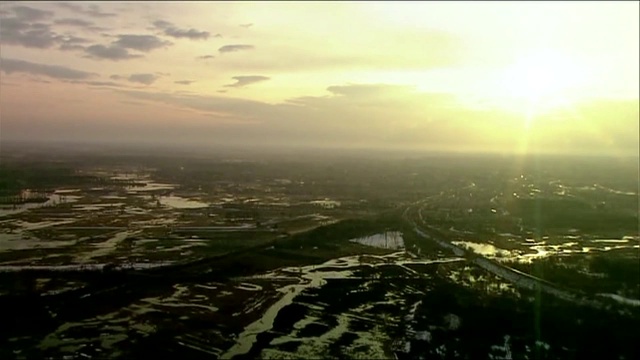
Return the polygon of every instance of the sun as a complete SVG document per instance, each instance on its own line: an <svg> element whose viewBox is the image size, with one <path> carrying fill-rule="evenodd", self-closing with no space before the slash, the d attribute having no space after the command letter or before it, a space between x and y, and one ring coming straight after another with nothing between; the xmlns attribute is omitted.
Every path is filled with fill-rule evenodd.
<svg viewBox="0 0 640 360"><path fill-rule="evenodd" d="M499 96L529 115L548 111L560 107L564 107L575 101L577 90L583 85L586 74L581 63L574 58L560 52L549 49L544 49L529 52L519 57L510 65L503 69L499 78Z"/></svg>
<svg viewBox="0 0 640 360"><path fill-rule="evenodd" d="M578 60L560 52L548 49L533 51L519 57L514 63L504 69L502 81L505 89L517 97L533 98L538 97L548 97L561 95L581 85L585 75L582 69L582 65Z"/></svg>

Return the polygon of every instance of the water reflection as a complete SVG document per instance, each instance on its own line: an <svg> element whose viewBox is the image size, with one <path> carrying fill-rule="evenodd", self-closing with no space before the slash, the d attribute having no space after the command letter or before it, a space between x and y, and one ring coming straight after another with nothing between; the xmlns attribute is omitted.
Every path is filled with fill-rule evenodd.
<svg viewBox="0 0 640 360"><path fill-rule="evenodd" d="M364 245L387 249L391 249L395 250L404 249L404 243L402 233L397 231L387 232L373 235L365 237L362 237L350 240L351 242L355 242Z"/></svg>

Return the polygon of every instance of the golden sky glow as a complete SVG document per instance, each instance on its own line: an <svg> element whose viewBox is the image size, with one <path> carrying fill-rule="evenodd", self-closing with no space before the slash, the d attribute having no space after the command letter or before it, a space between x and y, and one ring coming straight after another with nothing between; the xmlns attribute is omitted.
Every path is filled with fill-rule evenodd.
<svg viewBox="0 0 640 360"><path fill-rule="evenodd" d="M639 2L235 2L0 2L0 138L6 140L156 141L209 145L220 144L297 145L465 150L520 151L525 137L528 151L589 151L638 154Z"/></svg>

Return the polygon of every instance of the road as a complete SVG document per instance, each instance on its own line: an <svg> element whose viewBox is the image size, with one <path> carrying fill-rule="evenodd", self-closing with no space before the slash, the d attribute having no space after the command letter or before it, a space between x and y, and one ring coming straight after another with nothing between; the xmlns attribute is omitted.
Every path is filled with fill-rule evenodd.
<svg viewBox="0 0 640 360"><path fill-rule="evenodd" d="M404 219L410 224L417 235L427 240L436 242L440 247L451 250L457 256L465 257L470 262L510 282L517 287L543 292L565 300L584 305L599 307L604 306L604 303L595 299L591 299L584 295L572 290L563 288L547 281L517 270L498 262L455 245L446 239L446 236L440 232L437 228L429 224L428 220L423 216L422 209L432 200L445 194L441 193L418 201L406 207L403 213ZM476 185L472 183L460 189L466 189Z"/></svg>

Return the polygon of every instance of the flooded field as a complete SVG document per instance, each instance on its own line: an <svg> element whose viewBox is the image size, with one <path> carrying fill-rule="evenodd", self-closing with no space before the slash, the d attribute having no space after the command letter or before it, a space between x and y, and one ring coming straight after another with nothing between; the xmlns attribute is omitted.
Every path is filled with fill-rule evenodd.
<svg viewBox="0 0 640 360"><path fill-rule="evenodd" d="M638 358L640 351L634 336L640 322L640 276L637 269L640 240L637 231L637 203L632 186L617 180L583 182L528 172L504 173L504 169L460 170L445 163L426 169L420 161L386 166L357 162L316 164L216 161L182 158L138 159L140 165L124 166L110 157L100 163L91 158L63 169L30 164L32 174L13 182L14 192L5 191L0 219L0 315L7 326L0 327L0 358L201 358L246 359L251 358L528 359ZM19 177L23 169L19 159L12 171ZM40 181L48 171L51 182Z"/></svg>
<svg viewBox="0 0 640 360"><path fill-rule="evenodd" d="M620 239L601 239L573 241L562 243L551 244L546 241L534 242L528 242L515 244L516 248L511 250L503 249L491 244L466 241L454 241L450 243L469 250L477 254L505 261L509 261L530 262L535 259L546 258L553 256L560 256L572 254L583 254L593 252L604 252L622 249L640 249L640 241L637 237L629 236L625 236Z"/></svg>
<svg viewBox="0 0 640 360"><path fill-rule="evenodd" d="M47 201L40 203L28 203L12 205L0 205L0 219L7 216L19 214L32 209L50 208L60 204L64 204L77 202L82 197L75 195L63 195L65 194L64 190L61 194L59 191L49 195Z"/></svg>
<svg viewBox="0 0 640 360"><path fill-rule="evenodd" d="M401 232L384 232L386 233L371 235L371 236L354 239L350 240L350 241L358 243L364 245L382 248L387 249L394 249L396 250L404 248L404 244Z"/></svg>
<svg viewBox="0 0 640 360"><path fill-rule="evenodd" d="M384 255L360 255L337 258L315 265L285 267L256 275L239 277L222 282L179 283L145 295L119 308L90 317L65 322L40 337L24 336L8 339L12 347L37 348L29 353L55 357L70 356L125 358L144 352L154 354L148 347L162 341L162 350L175 356L205 355L223 359L254 358L431 358L464 357L501 358L510 352L532 357L542 352L552 359L580 353L579 343L555 337L548 326L559 326L556 321L546 325L542 337L519 326L518 321L531 321L530 307L537 297L530 298L533 294L458 257L430 259L416 258L402 250ZM546 308L575 307L573 303L551 297L545 298ZM575 321L561 316L557 319L563 329L573 328ZM595 313L582 318L588 322L595 321L599 310L589 310ZM633 351L632 343L625 343L625 351ZM618 344L628 341L624 337L616 340ZM489 322L500 326L483 327ZM92 295L86 294L84 300L89 301ZM500 311L494 307L501 303Z"/></svg>
<svg viewBox="0 0 640 360"><path fill-rule="evenodd" d="M178 185L154 180L151 173L116 173L95 169L86 171L87 175L102 177L107 185L98 187L90 185L73 188L62 188L50 190L47 202L6 205L0 211L0 271L17 271L22 268L51 267L73 268L77 266L109 263L117 267L128 267L140 263L156 265L187 261L208 256L219 255L240 248L249 247L276 239L285 231L297 231L335 222L334 217L319 214L317 206L308 206L283 217L280 210L271 210L271 205L263 205L262 216L238 209L249 201L267 203L275 199L283 199L271 193L264 200L253 196L236 196L225 192L216 197L199 192L180 191Z"/></svg>
<svg viewBox="0 0 640 360"><path fill-rule="evenodd" d="M194 200L192 200L177 196L163 196L158 198L158 201L163 205L179 209L200 208L208 207L209 204Z"/></svg>

